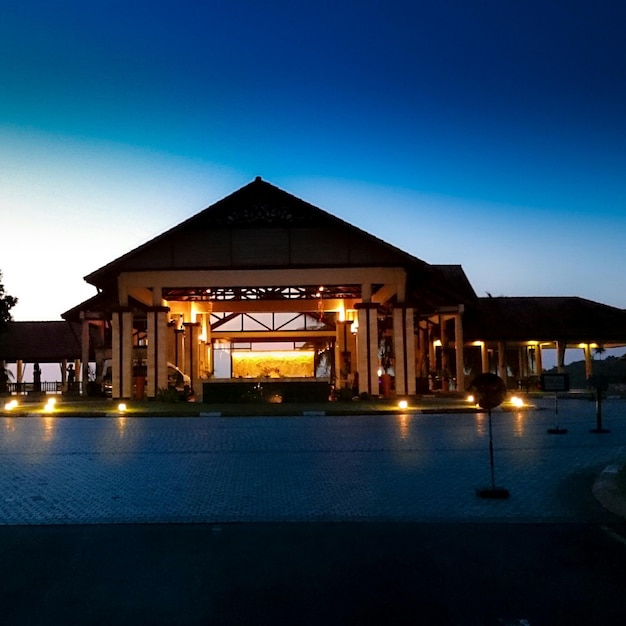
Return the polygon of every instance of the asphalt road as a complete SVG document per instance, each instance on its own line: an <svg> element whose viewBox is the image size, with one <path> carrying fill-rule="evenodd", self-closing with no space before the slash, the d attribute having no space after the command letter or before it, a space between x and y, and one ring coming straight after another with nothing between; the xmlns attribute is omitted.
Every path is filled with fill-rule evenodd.
<svg viewBox="0 0 626 626"><path fill-rule="evenodd" d="M10 625L137 624L163 625L252 624L266 625L409 624L464 626L505 624L622 626L626 621L626 547L595 524L387 523L294 524L21 526L1 527L0 585L1 623ZM613 529L623 529L617 521Z"/></svg>

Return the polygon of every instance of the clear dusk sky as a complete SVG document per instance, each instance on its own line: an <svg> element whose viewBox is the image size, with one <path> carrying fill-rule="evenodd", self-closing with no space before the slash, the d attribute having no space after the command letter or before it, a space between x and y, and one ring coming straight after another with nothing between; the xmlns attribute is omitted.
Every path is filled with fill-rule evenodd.
<svg viewBox="0 0 626 626"><path fill-rule="evenodd" d="M7 292L20 299L13 311L15 320L50 320L96 293L82 277L226 196L258 176L431 263L462 264L478 295L577 295L626 309L626 2L595 0L359 0L176 1L22 0L0 4L0 267Z"/></svg>

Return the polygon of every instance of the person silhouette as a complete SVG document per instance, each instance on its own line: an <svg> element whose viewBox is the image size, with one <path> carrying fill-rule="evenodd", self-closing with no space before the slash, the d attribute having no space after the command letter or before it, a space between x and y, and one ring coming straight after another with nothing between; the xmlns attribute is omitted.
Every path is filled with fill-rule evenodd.
<svg viewBox="0 0 626 626"><path fill-rule="evenodd" d="M34 391L36 392L40 392L41 390L41 370L39 364L40 363L35 363L34 366L33 381L34 379Z"/></svg>

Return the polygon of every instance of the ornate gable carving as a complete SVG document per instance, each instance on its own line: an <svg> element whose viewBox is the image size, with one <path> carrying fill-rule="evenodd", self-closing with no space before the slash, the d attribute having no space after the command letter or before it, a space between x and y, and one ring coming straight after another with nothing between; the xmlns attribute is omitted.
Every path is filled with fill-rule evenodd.
<svg viewBox="0 0 626 626"><path fill-rule="evenodd" d="M239 206L230 208L217 214L212 215L212 222L218 226L233 226L248 227L269 226L273 227L278 226L297 225L301 226L309 224L313 221L311 215L304 215L299 211L295 211L291 208L265 202L259 202L246 206Z"/></svg>

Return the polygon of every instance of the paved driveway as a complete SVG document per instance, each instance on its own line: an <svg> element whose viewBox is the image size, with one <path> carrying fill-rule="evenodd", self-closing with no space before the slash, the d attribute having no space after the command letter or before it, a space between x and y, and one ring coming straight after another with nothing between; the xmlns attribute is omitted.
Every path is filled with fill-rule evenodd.
<svg viewBox="0 0 626 626"><path fill-rule="evenodd" d="M559 423L570 430L567 435L549 435L545 431L556 423L552 400L535 410L506 413L495 410L493 416L496 483L510 490L511 498L505 501L482 500L475 495L475 488L490 485L487 415L310 416L267 418L100 418L0 417L0 524L60 524L283 521L538 521L599 521L605 514L590 497L593 480L606 465L626 460L626 401L610 399L604 403L604 425L612 431L608 434L589 434L595 423L595 404L585 400L560 400Z"/></svg>

